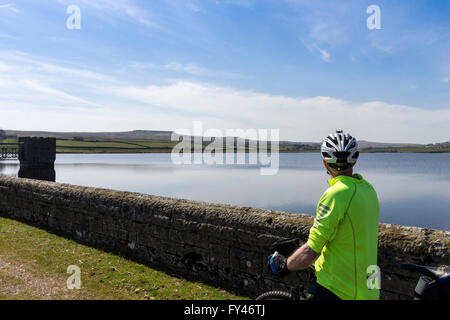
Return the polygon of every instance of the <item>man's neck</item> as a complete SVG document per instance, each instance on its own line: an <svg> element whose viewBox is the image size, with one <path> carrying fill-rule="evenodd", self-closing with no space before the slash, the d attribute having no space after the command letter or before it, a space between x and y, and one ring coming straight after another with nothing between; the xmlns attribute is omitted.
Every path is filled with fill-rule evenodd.
<svg viewBox="0 0 450 320"><path fill-rule="evenodd" d="M339 176L344 176L353 177L353 172L351 169L351 171L339 173L334 172L330 171L330 175L333 179Z"/></svg>

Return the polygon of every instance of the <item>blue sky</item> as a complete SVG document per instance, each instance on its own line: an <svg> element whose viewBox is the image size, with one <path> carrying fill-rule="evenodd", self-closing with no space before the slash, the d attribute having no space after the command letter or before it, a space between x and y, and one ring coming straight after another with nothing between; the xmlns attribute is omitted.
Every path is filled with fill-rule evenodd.
<svg viewBox="0 0 450 320"><path fill-rule="evenodd" d="M342 128L363 139L375 141L408 142L436 142L450 140L450 13L450 1L353 0L347 1L267 0L95 0L43 0L39 1L3 0L0 4L0 127L8 129L73 131L121 131L137 129L174 130L182 128L191 129L193 120L202 120L205 128L278 128L283 140L317 141L336 128ZM381 8L381 30L369 30L366 25L368 6L374 4ZM81 11L81 30L71 30L66 27L68 5L78 5Z"/></svg>

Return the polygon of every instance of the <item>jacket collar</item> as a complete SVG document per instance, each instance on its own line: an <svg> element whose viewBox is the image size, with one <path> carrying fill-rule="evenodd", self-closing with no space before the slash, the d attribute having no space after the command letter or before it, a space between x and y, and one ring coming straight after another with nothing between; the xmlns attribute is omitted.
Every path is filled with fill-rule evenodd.
<svg viewBox="0 0 450 320"><path fill-rule="evenodd" d="M339 181L343 181L348 180L346 181L351 181L355 182L355 180L360 181L364 180L363 179L363 177L359 174L355 173L352 177L341 175L329 180L328 181L329 185L332 186L338 182Z"/></svg>

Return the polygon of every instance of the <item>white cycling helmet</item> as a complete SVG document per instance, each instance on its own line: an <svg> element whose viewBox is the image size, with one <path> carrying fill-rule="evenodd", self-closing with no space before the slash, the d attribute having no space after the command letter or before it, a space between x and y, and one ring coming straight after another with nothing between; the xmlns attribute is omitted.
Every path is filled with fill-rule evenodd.
<svg viewBox="0 0 450 320"><path fill-rule="evenodd" d="M326 163L328 163L331 168L338 170L344 170L353 166L356 162L358 158L359 154L359 146L357 140L349 134L344 134L342 130L336 130L336 133L328 135L323 141L321 148L321 152L322 156Z"/></svg>

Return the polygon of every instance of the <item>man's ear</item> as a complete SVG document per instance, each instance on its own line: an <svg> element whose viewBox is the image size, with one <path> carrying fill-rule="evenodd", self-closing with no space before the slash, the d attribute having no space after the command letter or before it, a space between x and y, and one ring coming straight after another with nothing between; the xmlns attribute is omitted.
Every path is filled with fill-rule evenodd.
<svg viewBox="0 0 450 320"><path fill-rule="evenodd" d="M330 170L328 166L328 165L325 160L323 160L323 164L327 171L327 174L330 175L331 175Z"/></svg>

